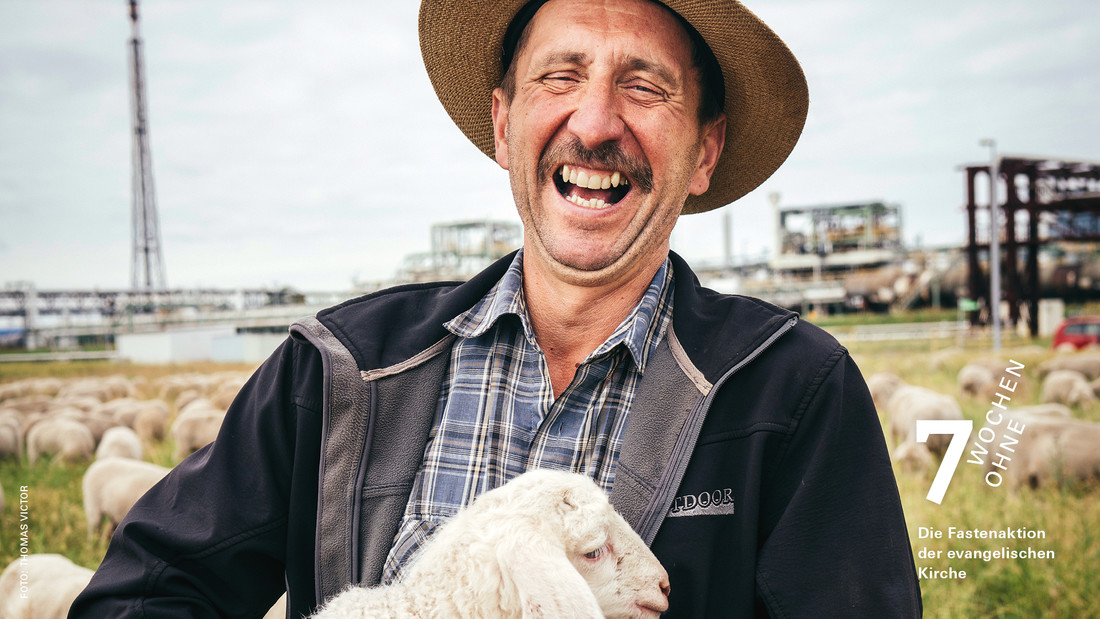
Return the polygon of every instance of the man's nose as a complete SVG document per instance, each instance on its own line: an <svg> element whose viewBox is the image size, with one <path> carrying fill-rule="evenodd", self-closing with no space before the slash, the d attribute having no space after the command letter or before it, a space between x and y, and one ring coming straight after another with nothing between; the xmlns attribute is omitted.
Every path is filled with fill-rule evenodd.
<svg viewBox="0 0 1100 619"><path fill-rule="evenodd" d="M625 126L619 110L619 103L615 96L615 86L608 84L601 84L589 82L584 88L576 109L572 114L568 123L569 130L580 139L583 145L589 149L593 149L605 143L621 139L625 131Z"/></svg>

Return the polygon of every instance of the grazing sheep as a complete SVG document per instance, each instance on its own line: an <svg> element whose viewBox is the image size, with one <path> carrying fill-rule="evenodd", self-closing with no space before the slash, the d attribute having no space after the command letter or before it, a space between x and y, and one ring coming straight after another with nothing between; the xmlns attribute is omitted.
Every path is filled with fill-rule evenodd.
<svg viewBox="0 0 1100 619"><path fill-rule="evenodd" d="M190 403L202 397L202 394L199 390L191 388L193 389L186 389L177 396L175 400L175 406L177 410L181 410Z"/></svg>
<svg viewBox="0 0 1100 619"><path fill-rule="evenodd" d="M225 411L195 406L208 400L198 400L186 407L177 417L171 426L170 433L175 441L174 460L180 461L198 449L214 441L226 415Z"/></svg>
<svg viewBox="0 0 1100 619"><path fill-rule="evenodd" d="M1039 369L1041 375L1045 375L1057 370L1071 370L1079 372L1091 381L1100 377L1100 353L1079 353L1057 357L1041 363Z"/></svg>
<svg viewBox="0 0 1100 619"><path fill-rule="evenodd" d="M123 406L116 408L113 412L115 420L121 425L136 429L137 419L144 414L149 415L148 411L155 411L153 413L166 419L169 415L169 407L164 401L156 399L150 400L144 400L128 399Z"/></svg>
<svg viewBox="0 0 1100 619"><path fill-rule="evenodd" d="M56 399L66 399L89 398L102 403L113 399L113 390L105 381L91 378L86 378L65 383L56 395Z"/></svg>
<svg viewBox="0 0 1100 619"><path fill-rule="evenodd" d="M37 395L56 396L59 391L63 387L64 383L61 379L52 377L43 377L41 378L28 379L28 383L29 393Z"/></svg>
<svg viewBox="0 0 1100 619"><path fill-rule="evenodd" d="M65 418L46 418L33 425L26 434L28 461L33 464L40 455L48 454L67 461L91 459L95 449L95 442L91 430L81 422Z"/></svg>
<svg viewBox="0 0 1100 619"><path fill-rule="evenodd" d="M216 408L211 400L202 396L190 402L178 410L177 419L185 417L189 415L194 411L203 410L216 410Z"/></svg>
<svg viewBox="0 0 1100 619"><path fill-rule="evenodd" d="M117 426L109 429L104 433L95 453L95 459L99 460L109 457L118 457L142 460L144 455L144 449L141 439L135 431L125 426Z"/></svg>
<svg viewBox="0 0 1100 619"><path fill-rule="evenodd" d="M1093 402L1097 399L1088 381L1084 375L1074 370L1054 370L1043 380L1041 399L1044 403L1054 402L1074 406Z"/></svg>
<svg viewBox="0 0 1100 619"><path fill-rule="evenodd" d="M201 394L207 393L213 386L215 379L209 375L197 374L186 374L165 377L159 380L160 390L159 395L161 399L167 402L173 402L181 394L189 390L194 390Z"/></svg>
<svg viewBox="0 0 1100 619"><path fill-rule="evenodd" d="M0 384L0 403L24 397L29 393L25 381L17 381L17 382L5 384Z"/></svg>
<svg viewBox="0 0 1100 619"><path fill-rule="evenodd" d="M366 588L352 586L327 602L314 618L318 619L343 619L388 616L415 617L656 617L667 608L668 576L646 545L609 503L605 494L585 476L557 471L538 470L525 473L502 487L484 494L441 527L419 553L400 581L388 587Z"/></svg>
<svg viewBox="0 0 1100 619"><path fill-rule="evenodd" d="M159 400L150 400L148 405L142 406L134 417L132 427L139 437L145 441L159 440L164 438L169 414L167 405Z"/></svg>
<svg viewBox="0 0 1100 619"><path fill-rule="evenodd" d="M0 410L0 458L12 457L21 462L23 447L22 417L16 412L11 410Z"/></svg>
<svg viewBox="0 0 1100 619"><path fill-rule="evenodd" d="M74 564L68 559L58 554L30 554L13 560L0 574L0 617L14 619L64 619L73 601L88 584L92 575L92 570Z"/></svg>
<svg viewBox="0 0 1100 619"><path fill-rule="evenodd" d="M136 389L129 379L123 375L114 375L101 379L103 384L111 395L111 399L119 398L132 397L136 394Z"/></svg>
<svg viewBox="0 0 1100 619"><path fill-rule="evenodd" d="M94 412L84 415L80 421L90 430L97 445L101 442L104 435L107 431L120 425L115 421L113 417L106 416L100 412Z"/></svg>
<svg viewBox="0 0 1100 619"><path fill-rule="evenodd" d="M114 421L116 425L132 427L133 421L141 402L134 398L121 398L104 403L99 412L105 416L109 417Z"/></svg>
<svg viewBox="0 0 1100 619"><path fill-rule="evenodd" d="M903 385L896 390L886 405L888 422L895 445L899 446L907 442L916 442L916 420L963 420L961 409L953 397L922 387L911 385ZM928 437L926 444L929 450L939 457L943 456L951 439L950 435L935 434Z"/></svg>
<svg viewBox="0 0 1100 619"><path fill-rule="evenodd" d="M994 471L994 461L998 461L996 454L1001 453L1010 458L1016 458L1018 452L1027 450L1026 443L1021 447L1019 443L1025 443L1032 439L1038 431L1038 427L1048 422L1055 422L1072 418L1070 409L1063 404L1049 403L1014 408L1004 411L992 410L987 414L985 423L975 436L991 447L992 453L984 457L983 471L987 474Z"/></svg>
<svg viewBox="0 0 1100 619"><path fill-rule="evenodd" d="M969 363L960 369L957 379L960 391L965 395L973 397L988 397L996 390L997 380L994 370L982 364L976 363Z"/></svg>
<svg viewBox="0 0 1100 619"><path fill-rule="evenodd" d="M1052 482L1062 483L1073 480L1082 482L1100 481L1100 424L1073 419L1046 418L1031 421L1021 436L1021 441L1016 447L1015 461L1008 468L1008 477L1014 486L1027 485L1035 489Z"/></svg>
<svg viewBox="0 0 1100 619"><path fill-rule="evenodd" d="M210 398L215 408L228 409L247 380L247 376L241 377L227 378L217 386Z"/></svg>
<svg viewBox="0 0 1100 619"><path fill-rule="evenodd" d="M878 372L869 376L866 380L867 385L877 410L884 411L887 403L897 389L906 384L900 377L895 374L888 372Z"/></svg>
<svg viewBox="0 0 1100 619"><path fill-rule="evenodd" d="M1034 405L1016 407L1010 410L1010 414L1017 417L1040 418L1072 418L1072 411L1066 406L1059 403L1046 403Z"/></svg>
<svg viewBox="0 0 1100 619"><path fill-rule="evenodd" d="M3 402L4 408L9 409L14 409L22 414L43 413L49 408L53 401L52 397L44 395L31 395L9 400Z"/></svg>
<svg viewBox="0 0 1100 619"><path fill-rule="evenodd" d="M122 519L138 499L167 474L170 469L151 463L127 458L107 457L93 462L85 472L82 482L84 508L89 536L93 536L105 516L109 519L111 531Z"/></svg>
<svg viewBox="0 0 1100 619"><path fill-rule="evenodd" d="M931 469L934 465L934 459L926 444L908 441L898 446L892 454L892 459L898 463L903 471L917 473L922 473Z"/></svg>

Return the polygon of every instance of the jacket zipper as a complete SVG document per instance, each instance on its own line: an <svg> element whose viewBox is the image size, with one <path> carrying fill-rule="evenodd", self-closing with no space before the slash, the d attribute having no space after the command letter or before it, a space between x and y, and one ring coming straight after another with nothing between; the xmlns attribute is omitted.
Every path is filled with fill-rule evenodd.
<svg viewBox="0 0 1100 619"><path fill-rule="evenodd" d="M673 447L671 473L655 491L654 501L651 502L652 509L643 517L639 529L639 533L647 545L651 545L673 501L675 493L684 475L704 420L709 409L718 391L730 377L765 351L781 336L794 327L798 320L797 315L792 317L747 356L724 374L692 410L689 415L688 426L682 437Z"/></svg>

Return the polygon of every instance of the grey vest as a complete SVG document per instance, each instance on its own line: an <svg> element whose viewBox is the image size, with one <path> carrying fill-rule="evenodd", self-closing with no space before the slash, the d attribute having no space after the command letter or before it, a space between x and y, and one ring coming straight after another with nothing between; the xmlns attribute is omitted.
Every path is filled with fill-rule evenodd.
<svg viewBox="0 0 1100 619"><path fill-rule="evenodd" d="M292 325L291 332L311 342L320 352L324 368L322 441L317 512L315 571L318 601L329 598L350 583L377 584L400 523L428 438L455 336L448 336L408 360L386 368L361 370L346 347L318 320L309 317ZM647 543L651 544L672 503L716 390L691 363L670 326L648 365L630 411L610 500ZM795 323L793 318L754 352L731 369L720 382L748 362Z"/></svg>

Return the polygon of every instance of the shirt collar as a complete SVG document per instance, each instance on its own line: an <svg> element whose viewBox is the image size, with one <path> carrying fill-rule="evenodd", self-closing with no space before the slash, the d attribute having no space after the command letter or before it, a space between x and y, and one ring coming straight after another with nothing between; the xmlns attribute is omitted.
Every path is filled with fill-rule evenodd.
<svg viewBox="0 0 1100 619"><path fill-rule="evenodd" d="M489 330L501 316L510 314L518 317L522 324L525 337L533 344L535 343L534 332L528 317L522 283L522 262L523 250L521 249L516 255L502 278L471 308L443 325L458 337L470 338L479 337Z"/></svg>
<svg viewBox="0 0 1100 619"><path fill-rule="evenodd" d="M628 350L639 371L643 372L648 358L663 336L671 317L673 272L667 258L655 274L642 298L606 341L589 355L586 362L609 353L621 344ZM520 249L504 275L477 304L445 324L444 327L459 337L472 338L485 334L503 315L514 315L519 319L525 338L537 349L537 344L527 311L523 288L522 261L524 252Z"/></svg>

